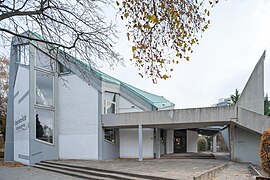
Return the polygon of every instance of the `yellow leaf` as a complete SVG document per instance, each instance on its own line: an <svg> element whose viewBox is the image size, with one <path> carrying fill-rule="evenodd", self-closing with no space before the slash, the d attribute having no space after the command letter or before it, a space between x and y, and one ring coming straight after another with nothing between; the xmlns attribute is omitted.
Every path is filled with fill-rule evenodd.
<svg viewBox="0 0 270 180"><path fill-rule="evenodd" d="M132 51L133 53L136 49L136 46L132 46Z"/></svg>
<svg viewBox="0 0 270 180"><path fill-rule="evenodd" d="M169 78L169 76L165 74L161 77L165 80L168 78Z"/></svg>
<svg viewBox="0 0 270 180"><path fill-rule="evenodd" d="M126 19L129 15L129 13L126 13L124 15Z"/></svg>
<svg viewBox="0 0 270 180"><path fill-rule="evenodd" d="M158 23L158 20L156 16L154 15L152 15L150 19L152 22Z"/></svg>

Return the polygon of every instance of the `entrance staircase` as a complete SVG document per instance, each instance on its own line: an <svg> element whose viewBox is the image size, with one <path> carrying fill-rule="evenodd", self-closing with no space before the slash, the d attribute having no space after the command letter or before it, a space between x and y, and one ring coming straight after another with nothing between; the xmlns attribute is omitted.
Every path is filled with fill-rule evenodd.
<svg viewBox="0 0 270 180"><path fill-rule="evenodd" d="M37 168L54 172L60 173L71 176L86 179L91 179L117 180L135 180L133 179L150 180L148 179L155 180L161 179L168 180L173 180L173 179L157 177L145 175L135 174L126 172L116 171L107 170L103 169L99 169L81 165L77 165L64 163L61 163L61 161L41 161L41 162L34 165L32 166L36 168Z"/></svg>
<svg viewBox="0 0 270 180"><path fill-rule="evenodd" d="M161 156L161 159L215 159L215 156L213 154L207 153L175 153L171 154L166 154Z"/></svg>

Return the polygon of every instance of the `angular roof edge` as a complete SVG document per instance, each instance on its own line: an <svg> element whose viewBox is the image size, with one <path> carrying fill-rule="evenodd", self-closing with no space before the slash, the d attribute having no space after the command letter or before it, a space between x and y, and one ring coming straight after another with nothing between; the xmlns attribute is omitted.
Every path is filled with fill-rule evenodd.
<svg viewBox="0 0 270 180"><path fill-rule="evenodd" d="M158 109L163 109L171 107L173 107L175 104L171 102L162 96L159 96L145 91L128 84L121 81L97 69L84 62L69 54L61 50L59 52L66 56L66 58L82 68L86 70L86 72L91 73L97 78L105 82L118 85L121 86L134 94L152 106ZM44 39L41 35L40 35L34 32L29 31L30 33L39 39L45 40Z"/></svg>

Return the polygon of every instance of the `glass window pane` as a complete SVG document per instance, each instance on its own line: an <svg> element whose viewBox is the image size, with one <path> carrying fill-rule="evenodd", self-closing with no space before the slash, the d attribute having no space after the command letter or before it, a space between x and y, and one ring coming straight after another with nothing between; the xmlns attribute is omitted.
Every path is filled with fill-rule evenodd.
<svg viewBox="0 0 270 180"><path fill-rule="evenodd" d="M18 58L17 62L19 62L21 64L25 65L29 65L29 45L19 45L17 48Z"/></svg>
<svg viewBox="0 0 270 180"><path fill-rule="evenodd" d="M37 109L36 112L36 139L38 139L49 143L53 143L53 136L54 122L53 117L54 119L54 112L49 110Z"/></svg>
<svg viewBox="0 0 270 180"><path fill-rule="evenodd" d="M116 143L116 131L114 130L105 129L105 139L113 143Z"/></svg>
<svg viewBox="0 0 270 180"><path fill-rule="evenodd" d="M70 73L71 71L64 65L60 63L59 64L59 72L62 74Z"/></svg>
<svg viewBox="0 0 270 180"><path fill-rule="evenodd" d="M37 50L36 62L36 66L47 69L48 70L52 71L54 70L53 68L54 64L54 60L49 56L43 52L39 50Z"/></svg>
<svg viewBox="0 0 270 180"><path fill-rule="evenodd" d="M116 107L115 103L111 102L107 102L106 110L106 114L111 114L116 113Z"/></svg>
<svg viewBox="0 0 270 180"><path fill-rule="evenodd" d="M115 93L105 92L104 96L105 94L105 100L113 102L116 102L116 94Z"/></svg>
<svg viewBox="0 0 270 180"><path fill-rule="evenodd" d="M53 75L47 73L43 73L38 71L36 71L36 104L48 106L53 106Z"/></svg>

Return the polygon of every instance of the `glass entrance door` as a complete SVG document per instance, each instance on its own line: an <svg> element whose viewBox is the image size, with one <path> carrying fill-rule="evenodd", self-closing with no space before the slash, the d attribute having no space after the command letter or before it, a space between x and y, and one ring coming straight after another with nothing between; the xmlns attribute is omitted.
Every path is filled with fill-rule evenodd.
<svg viewBox="0 0 270 180"><path fill-rule="evenodd" d="M174 153L186 153L186 130L175 130L174 135Z"/></svg>

